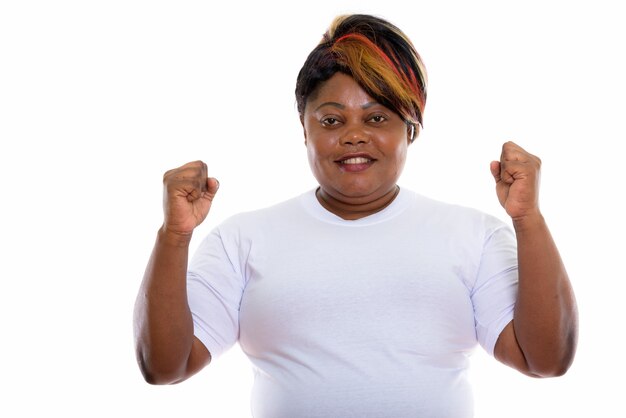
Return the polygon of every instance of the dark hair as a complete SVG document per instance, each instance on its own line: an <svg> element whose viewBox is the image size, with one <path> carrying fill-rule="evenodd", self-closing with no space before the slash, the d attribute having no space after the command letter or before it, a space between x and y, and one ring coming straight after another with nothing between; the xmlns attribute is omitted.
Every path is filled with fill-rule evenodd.
<svg viewBox="0 0 626 418"><path fill-rule="evenodd" d="M401 116L408 125L423 124L423 114L426 98L427 75L422 61L408 37L396 26L379 17L361 14L340 15L335 18L319 43L309 55L299 73L297 79L295 93L298 112L303 117L307 100L316 93L321 84L338 72L349 75L372 97Z"/></svg>

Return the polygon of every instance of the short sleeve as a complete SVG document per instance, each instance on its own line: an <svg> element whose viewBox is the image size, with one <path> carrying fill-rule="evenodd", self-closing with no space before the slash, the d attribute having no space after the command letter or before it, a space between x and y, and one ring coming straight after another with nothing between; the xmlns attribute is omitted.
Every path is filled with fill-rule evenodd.
<svg viewBox="0 0 626 418"><path fill-rule="evenodd" d="M488 228L485 240L475 283L471 296L474 309L477 338L482 347L491 355L493 355L496 342L500 334L505 327L513 318L518 286L518 266L516 240L512 228L498 220L491 219L492 227Z"/></svg>
<svg viewBox="0 0 626 418"><path fill-rule="evenodd" d="M220 229L216 228L201 243L191 261L187 275L187 282L188 302L192 314L194 327L194 334L206 347L211 354L212 358L217 358L236 343L239 333L239 308L244 288L241 270L239 266L236 244L229 244L223 240Z"/></svg>

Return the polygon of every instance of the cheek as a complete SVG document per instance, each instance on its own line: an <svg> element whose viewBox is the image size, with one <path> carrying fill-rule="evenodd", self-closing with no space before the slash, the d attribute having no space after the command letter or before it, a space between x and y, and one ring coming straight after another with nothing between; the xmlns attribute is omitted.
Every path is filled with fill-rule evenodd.
<svg viewBox="0 0 626 418"><path fill-rule="evenodd" d="M332 143L332 139L325 136L318 135L313 131L309 131L306 140L306 145L308 157L310 161L317 160L323 160L327 158L332 154L333 148Z"/></svg>
<svg viewBox="0 0 626 418"><path fill-rule="evenodd" d="M315 171L316 167L320 166L322 156L320 150L318 146L316 146L315 142L310 140L310 137L306 142L307 155L308 161L311 168Z"/></svg>
<svg viewBox="0 0 626 418"><path fill-rule="evenodd" d="M403 165L407 157L408 150L408 146L406 144L399 148L398 153L398 159L400 159Z"/></svg>
<svg viewBox="0 0 626 418"><path fill-rule="evenodd" d="M314 167L314 162L316 157L316 153L314 148L311 146L310 142L307 142L306 144L306 148L307 156L309 163L312 168Z"/></svg>
<svg viewBox="0 0 626 418"><path fill-rule="evenodd" d="M396 146L393 150L390 155L391 155L393 160L392 167L389 168L397 174L400 174L404 167L407 157L408 147L406 143L401 143Z"/></svg>
<svg viewBox="0 0 626 418"><path fill-rule="evenodd" d="M408 147L408 143L404 140L400 140L394 139L396 140L390 140L385 146L386 150L385 154L396 160L399 163L405 160L407 155Z"/></svg>

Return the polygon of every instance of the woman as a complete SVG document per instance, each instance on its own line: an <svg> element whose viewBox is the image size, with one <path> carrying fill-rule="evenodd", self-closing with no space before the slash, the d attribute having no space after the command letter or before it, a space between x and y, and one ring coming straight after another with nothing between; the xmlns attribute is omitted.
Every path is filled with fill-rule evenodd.
<svg viewBox="0 0 626 418"><path fill-rule="evenodd" d="M501 160L490 163L499 199L513 223L514 231L498 220L475 210L437 202L397 186L409 146L419 134L426 96L426 73L413 45L397 27L382 19L362 14L337 17L298 74L296 95L309 162L320 187L275 206L231 217L206 237L188 267L188 247L193 230L206 218L219 185L202 162L192 162L164 174L164 218L137 300L135 318L138 363L148 383L171 384L187 379L238 341L254 365L253 411L254 417L472 417L472 399L466 376L469 355L477 343L501 362L531 376L543 377L563 375L573 360L577 334L576 305L571 285L538 205L539 159L510 141L503 146Z"/></svg>

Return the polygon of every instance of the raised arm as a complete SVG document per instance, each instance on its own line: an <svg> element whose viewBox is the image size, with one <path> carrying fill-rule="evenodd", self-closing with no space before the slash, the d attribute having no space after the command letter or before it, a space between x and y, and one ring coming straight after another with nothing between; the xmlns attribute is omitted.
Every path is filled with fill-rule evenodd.
<svg viewBox="0 0 626 418"><path fill-rule="evenodd" d="M186 277L189 245L194 228L206 218L219 185L216 179L207 177L207 169L204 163L197 161L167 172L164 176L164 222L157 234L156 241L137 296L134 314L134 329L137 360L142 373L147 382L154 384L167 384L176 383L186 379L198 371L210 362L210 354L204 346L193 334L193 323L188 304L186 288Z"/></svg>
<svg viewBox="0 0 626 418"><path fill-rule="evenodd" d="M539 210L538 195L541 160L512 142L508 142L503 145L501 160L491 162L491 171L496 181L496 191L501 204L512 219L518 243L519 287L513 319L500 335L495 348L495 357L502 362L526 374L536 377L552 377L564 374L572 363L577 345L578 325L577 307L573 290L559 253L545 220Z"/></svg>

